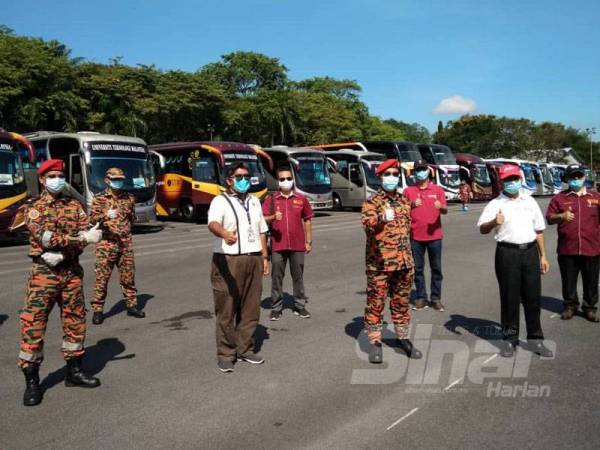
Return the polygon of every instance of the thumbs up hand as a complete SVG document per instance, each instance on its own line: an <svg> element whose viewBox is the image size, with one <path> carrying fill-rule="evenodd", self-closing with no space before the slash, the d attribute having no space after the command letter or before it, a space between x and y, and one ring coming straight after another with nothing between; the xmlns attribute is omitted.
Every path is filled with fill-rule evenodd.
<svg viewBox="0 0 600 450"><path fill-rule="evenodd" d="M563 213L563 221L570 222L574 219L575 215L572 211L572 209L569 205L569 209Z"/></svg>
<svg viewBox="0 0 600 450"><path fill-rule="evenodd" d="M237 241L237 232L236 230L230 231L225 230L224 233L223 239L224 239L227 245L232 245L236 243Z"/></svg>
<svg viewBox="0 0 600 450"><path fill-rule="evenodd" d="M80 240L84 241L89 244L92 243L98 243L102 237L102 230L99 229L100 223L96 223L90 230L86 231L81 231L79 234Z"/></svg>
<svg viewBox="0 0 600 450"><path fill-rule="evenodd" d="M501 210L500 210L496 215L495 219L496 225L501 225L503 224L505 220L505 216L503 214Z"/></svg>

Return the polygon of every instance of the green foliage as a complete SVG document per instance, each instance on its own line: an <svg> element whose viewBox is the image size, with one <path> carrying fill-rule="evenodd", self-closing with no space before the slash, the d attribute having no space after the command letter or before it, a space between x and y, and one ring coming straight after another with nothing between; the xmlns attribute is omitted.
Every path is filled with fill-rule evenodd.
<svg viewBox="0 0 600 450"><path fill-rule="evenodd" d="M438 127L438 131L435 135L435 142L450 146L454 151L473 153L485 158L506 157L513 157L539 161L553 160L560 163L560 149L571 147L581 156L589 159L590 140L583 131L559 123L545 122L539 124L524 118L519 119L489 115L465 115L455 121L450 121L443 127Z"/></svg>

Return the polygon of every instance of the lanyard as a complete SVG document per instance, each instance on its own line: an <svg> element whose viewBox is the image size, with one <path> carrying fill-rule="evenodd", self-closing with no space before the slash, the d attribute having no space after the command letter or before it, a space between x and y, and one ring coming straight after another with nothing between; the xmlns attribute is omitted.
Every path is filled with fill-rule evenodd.
<svg viewBox="0 0 600 450"><path fill-rule="evenodd" d="M246 212L248 223L250 226L251 224L251 220L249 211L250 207L249 202L250 204L250 201L249 197L247 197L245 202L242 202L242 200L240 198L236 196L237 201L239 202Z"/></svg>

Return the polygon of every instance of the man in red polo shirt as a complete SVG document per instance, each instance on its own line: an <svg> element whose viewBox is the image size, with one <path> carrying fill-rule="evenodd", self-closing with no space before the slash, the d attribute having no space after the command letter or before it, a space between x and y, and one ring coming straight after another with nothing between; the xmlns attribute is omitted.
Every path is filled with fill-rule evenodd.
<svg viewBox="0 0 600 450"><path fill-rule="evenodd" d="M582 309L586 318L594 323L600 321L597 314L598 288L600 265L600 193L585 188L585 171L582 166L575 164L568 166L565 174L569 185L569 189L558 194L553 197L547 209L546 217L549 224L558 224L558 246L557 250L562 282L564 308L561 318L569 321L575 314L579 308L577 289L578 276L581 271L583 286L583 302Z"/></svg>
<svg viewBox="0 0 600 450"><path fill-rule="evenodd" d="M311 317L305 306L307 298L305 294L303 279L305 253L309 253L312 248L312 229L311 220L313 216L313 211L307 199L302 195L294 191L294 183L291 168L283 165L276 170L279 183L279 192L274 194L265 200L263 204L263 213L267 222L271 225L272 299L272 310L269 319L275 321L281 318L283 307L283 293L282 286L286 265L289 259L293 285L294 307L294 314L302 318L307 318Z"/></svg>
<svg viewBox="0 0 600 450"><path fill-rule="evenodd" d="M441 302L441 292L443 275L441 265L443 232L441 222L441 215L448 212L444 190L429 181L430 172L428 164L423 160L418 160L414 165L416 185L405 188L404 195L411 203L411 244L415 267L415 281L416 297L414 309L419 310L428 307L428 300L424 273L425 253L428 253L431 272L431 307L438 311L444 311L444 307Z"/></svg>

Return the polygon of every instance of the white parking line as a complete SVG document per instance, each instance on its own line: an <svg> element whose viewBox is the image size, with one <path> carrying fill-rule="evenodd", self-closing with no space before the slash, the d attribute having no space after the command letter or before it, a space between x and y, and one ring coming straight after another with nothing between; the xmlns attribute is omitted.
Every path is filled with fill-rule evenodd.
<svg viewBox="0 0 600 450"><path fill-rule="evenodd" d="M498 356L499 355L495 354L491 356L482 363L485 364L486 364Z"/></svg>
<svg viewBox="0 0 600 450"><path fill-rule="evenodd" d="M444 388L444 391L446 391L450 389L457 384L462 381L463 381L463 377L462 377L451 383L451 384Z"/></svg>
<svg viewBox="0 0 600 450"><path fill-rule="evenodd" d="M417 408L415 408L405 415L390 425L386 430L388 431L397 425L410 416L419 410L418 406Z"/></svg>

